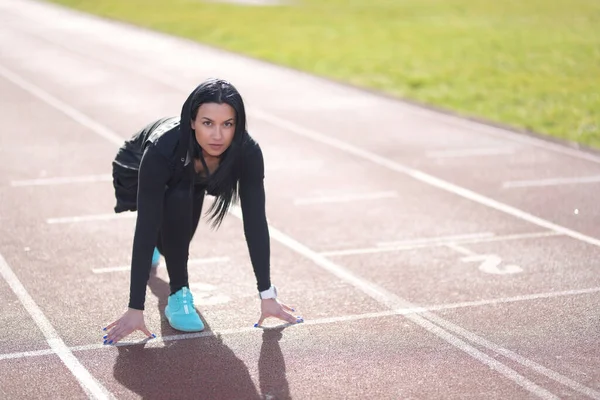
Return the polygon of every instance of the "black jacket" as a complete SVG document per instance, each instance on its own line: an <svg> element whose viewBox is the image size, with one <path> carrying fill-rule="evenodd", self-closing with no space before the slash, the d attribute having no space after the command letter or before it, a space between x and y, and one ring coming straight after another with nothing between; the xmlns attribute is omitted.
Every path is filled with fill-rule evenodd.
<svg viewBox="0 0 600 400"><path fill-rule="evenodd" d="M143 128L125 142L118 152L113 163L113 180L117 202L115 212L137 211L137 191L140 162L145 151L151 150L163 156L156 159L159 164L163 160L168 164L171 171L171 177L167 185L176 184L189 173L193 184L198 182L194 179L193 145L182 140L182 131L178 117L169 117L154 121ZM270 241L265 206L264 173L264 161L260 146L246 133L242 146L238 190L243 218L243 227L253 268L257 281L257 289L261 291L270 288ZM130 307L143 309L143 299L145 295L145 285L150 266L152 238L145 238L148 232L136 230L136 240L134 240L134 251L137 243L145 243L138 251L133 252L139 255L132 258L132 289ZM220 194L207 191L211 196ZM137 237L138 234L144 236L143 240Z"/></svg>

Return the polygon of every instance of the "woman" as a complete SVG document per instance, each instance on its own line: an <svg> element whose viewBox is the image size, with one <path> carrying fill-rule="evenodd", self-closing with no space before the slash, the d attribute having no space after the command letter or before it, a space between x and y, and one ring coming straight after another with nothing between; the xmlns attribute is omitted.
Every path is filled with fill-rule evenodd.
<svg viewBox="0 0 600 400"><path fill-rule="evenodd" d="M192 294L189 289L187 265L190 243L198 225L205 193L215 196L215 201L208 211L214 228L219 227L230 206L239 196L243 217L244 231L261 301L261 314L257 326L267 317L276 317L293 324L303 321L289 313L294 309L277 301L277 291L270 281L270 239L265 215L264 166L262 151L246 130L246 116L243 100L234 86L223 80L209 79L197 87L186 100L179 118L163 118L148 125L136 136L140 138L143 153L139 166L137 196L137 218L132 254L130 293L128 309L121 317L106 327L105 344L113 344L138 329L149 337L154 337L146 327L143 314L147 283L152 265L156 260L156 248L165 257L171 291L165 311L168 322L175 329L188 332L202 331L204 326L194 307Z"/></svg>

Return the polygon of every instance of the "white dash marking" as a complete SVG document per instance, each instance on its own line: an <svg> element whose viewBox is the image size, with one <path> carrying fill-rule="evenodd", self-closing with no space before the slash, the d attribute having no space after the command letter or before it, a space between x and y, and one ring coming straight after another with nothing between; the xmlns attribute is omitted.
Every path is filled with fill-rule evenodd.
<svg viewBox="0 0 600 400"><path fill-rule="evenodd" d="M230 297L221 293L211 293L217 290L217 287L203 282L196 283L190 283L190 290L193 290L196 304L201 305L210 305L225 304L231 301Z"/></svg>
<svg viewBox="0 0 600 400"><path fill-rule="evenodd" d="M81 176L65 177L43 178L27 180L20 180L11 182L11 186L15 187L38 186L45 186L67 184L82 183L109 182L113 180L112 175L107 174L105 175L95 175Z"/></svg>
<svg viewBox="0 0 600 400"><path fill-rule="evenodd" d="M600 293L600 287L591 287L593 288L566 290L562 291L539 293L500 298L485 300L470 301L436 305L425 307L425 311L436 311L453 309L464 308L477 307L489 305L493 305L527 301L579 295Z"/></svg>
<svg viewBox="0 0 600 400"><path fill-rule="evenodd" d="M29 351L23 352L19 352L4 354L0 355L0 360L13 359L18 359L23 358L43 356L50 355L54 355L55 351L51 349L47 349L45 350ZM72 347L70 350L73 351Z"/></svg>
<svg viewBox="0 0 600 400"><path fill-rule="evenodd" d="M508 181L503 183L503 188L515 188L538 187L554 186L563 185L581 184L592 183L596 183L600 182L600 176L589 176L585 177L561 178L552 178L540 180L532 180L512 181Z"/></svg>
<svg viewBox="0 0 600 400"><path fill-rule="evenodd" d="M195 304L205 306L214 305L225 304L231 301L230 297L225 295L215 294L216 295L210 294L198 295L198 292L195 297Z"/></svg>
<svg viewBox="0 0 600 400"><path fill-rule="evenodd" d="M218 288L215 286L207 283L201 282L198 282L194 283L190 283L190 289L192 289L195 291L204 292L208 292L216 290Z"/></svg>
<svg viewBox="0 0 600 400"><path fill-rule="evenodd" d="M122 212L124 213L102 214L97 214L81 216L63 217L46 219L48 224L64 224L77 223L99 221L107 221L125 219L134 219L137 217L137 213L133 212Z"/></svg>
<svg viewBox="0 0 600 400"><path fill-rule="evenodd" d="M474 252L464 247L458 245L454 243L450 243L445 245L447 246L447 247L460 253L466 256L475 256L478 255Z"/></svg>
<svg viewBox="0 0 600 400"><path fill-rule="evenodd" d="M548 231L546 232L530 233L499 236L491 236L487 237L482 233L480 238L475 236L471 238L465 236L464 238L454 237L447 237L446 240L436 240L433 238L429 241L422 240L421 242L413 243L409 241L403 242L398 242L393 245L391 243L379 244L379 247L355 249L345 249L322 252L320 254L324 256L334 257L335 256L344 256L390 252L412 250L421 248L436 247L461 244L472 244L490 242L496 242L514 240L520 240L534 238L541 238L561 235L556 232Z"/></svg>
<svg viewBox="0 0 600 400"><path fill-rule="evenodd" d="M220 263L227 262L231 259L228 257L214 257L212 258L206 258L192 259L188 260L188 265L198 265L214 263ZM98 274L129 271L131 270L131 266L118 266L114 267L96 268L92 269L92 273Z"/></svg>
<svg viewBox="0 0 600 400"><path fill-rule="evenodd" d="M397 192L391 191L386 191L382 192L364 193L346 194L335 196L328 196L309 198L296 199L294 202L295 205L307 205L312 204L335 203L359 201L368 200L372 200L388 198L394 198L398 197Z"/></svg>
<svg viewBox="0 0 600 400"><path fill-rule="evenodd" d="M275 172L279 171L290 172L301 172L316 171L323 168L324 162L321 160L307 160L303 161L294 161L274 163L273 162L265 165L267 171Z"/></svg>
<svg viewBox="0 0 600 400"><path fill-rule="evenodd" d="M65 365L73 374L82 388L90 398L97 399L109 399L113 397L89 372L79 361L60 337L54 328L14 273L2 255L0 253L0 273L43 334L53 353L56 353Z"/></svg>
<svg viewBox="0 0 600 400"><path fill-rule="evenodd" d="M431 151L426 153L428 158L456 158L477 156L492 155L499 155L514 154L514 148L478 148L476 149L461 149L438 151Z"/></svg>
<svg viewBox="0 0 600 400"><path fill-rule="evenodd" d="M414 239L403 241L385 242L381 242L377 243L377 247L383 247L398 246L402 247L407 246L411 246L425 244L444 244L455 241L461 241L486 238L495 237L495 234L491 232L483 232L481 233L468 234L460 235L455 235Z"/></svg>

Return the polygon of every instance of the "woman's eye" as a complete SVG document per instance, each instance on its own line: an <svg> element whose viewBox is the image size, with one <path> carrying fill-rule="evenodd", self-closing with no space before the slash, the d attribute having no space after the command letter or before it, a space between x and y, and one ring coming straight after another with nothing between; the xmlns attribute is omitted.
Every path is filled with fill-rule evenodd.
<svg viewBox="0 0 600 400"><path fill-rule="evenodd" d="M234 125L233 124L232 122L226 122L225 125L226 127L230 127Z"/></svg>
<svg viewBox="0 0 600 400"><path fill-rule="evenodd" d="M202 123L206 126L210 126L211 123L209 121L205 121Z"/></svg>

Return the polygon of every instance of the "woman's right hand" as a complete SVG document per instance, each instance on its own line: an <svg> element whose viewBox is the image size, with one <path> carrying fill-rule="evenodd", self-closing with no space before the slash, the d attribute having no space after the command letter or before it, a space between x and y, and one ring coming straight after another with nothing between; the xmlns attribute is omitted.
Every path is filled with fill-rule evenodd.
<svg viewBox="0 0 600 400"><path fill-rule="evenodd" d="M120 318L103 329L108 332L104 339L104 344L115 344L122 339L136 330L140 330L150 338L157 337L146 328L142 309L140 310L129 308Z"/></svg>

